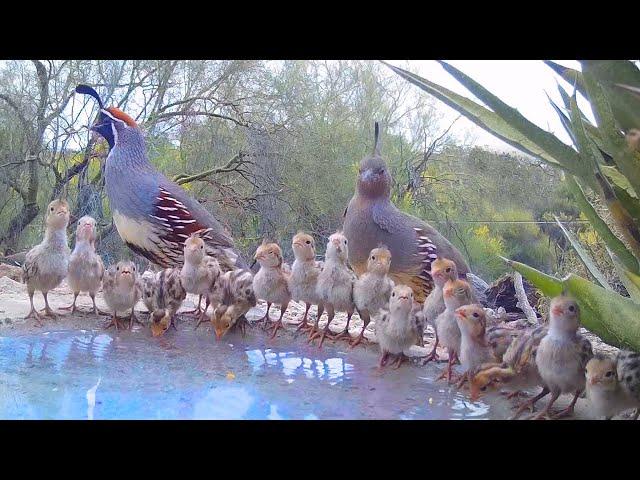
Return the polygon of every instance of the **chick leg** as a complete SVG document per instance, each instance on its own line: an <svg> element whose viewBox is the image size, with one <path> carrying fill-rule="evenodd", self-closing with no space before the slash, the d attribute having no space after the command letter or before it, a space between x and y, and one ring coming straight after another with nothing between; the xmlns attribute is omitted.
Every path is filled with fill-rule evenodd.
<svg viewBox="0 0 640 480"><path fill-rule="evenodd" d="M79 292L74 292L74 297L73 302L71 305L62 307L58 307L62 310L70 310L72 314L76 312L77 310L76 303Z"/></svg>
<svg viewBox="0 0 640 480"><path fill-rule="evenodd" d="M448 360L447 368L442 371L441 375L435 380L439 380L444 378L447 377L449 385L450 383L451 385L452 381L453 367L455 355L455 352L450 352Z"/></svg>
<svg viewBox="0 0 640 480"><path fill-rule="evenodd" d="M207 311L210 304L210 301L208 296L204 298L206 299L205 305L205 309L201 312L197 323L194 329L194 330L198 328L200 324L204 322L209 321L209 319L206 314ZM216 309L212 307L214 311Z"/></svg>
<svg viewBox="0 0 640 480"><path fill-rule="evenodd" d="M548 415L550 411L551 407L559 397L560 395L560 391L553 391L552 394L551 399L543 410L533 417L529 417L535 420L538 420L543 419L548 416Z"/></svg>
<svg viewBox="0 0 640 480"><path fill-rule="evenodd" d="M456 388L460 389L467 381L469 376L468 372L465 372L460 378L457 384L456 383Z"/></svg>
<svg viewBox="0 0 640 480"><path fill-rule="evenodd" d="M378 368L381 369L386 365L388 359L389 353L385 351L383 351L380 358Z"/></svg>
<svg viewBox="0 0 640 480"><path fill-rule="evenodd" d="M359 315L363 321L363 326L359 335L355 340L350 343L350 348L353 348L363 342L369 343L369 340L364 337L364 333L366 329L370 322L370 314L368 310L364 309L363 311L358 310Z"/></svg>
<svg viewBox="0 0 640 480"><path fill-rule="evenodd" d="M308 343L313 343L313 340L319 336L320 340L318 347L320 350L325 338L330 330L329 326L334 317L335 313L333 305L329 304L326 307L328 316L328 320L326 326L322 331L318 331L313 334L310 338Z"/></svg>
<svg viewBox="0 0 640 480"><path fill-rule="evenodd" d="M437 353L437 347L439 343L439 340L438 335L436 330L435 332L435 342L431 351L422 361L422 365L426 365L428 362L432 361L436 361L440 358L439 357Z"/></svg>
<svg viewBox="0 0 640 480"><path fill-rule="evenodd" d="M197 308L194 309L189 311L183 311L182 314L191 315L197 316L199 319L203 311L201 308L201 303L203 295L201 294L200 293L199 298L197 305ZM205 310L206 312L206 308L205 306Z"/></svg>
<svg viewBox="0 0 640 480"><path fill-rule="evenodd" d="M311 306L312 305L306 302L305 303L306 307L305 312L303 318L296 329L296 332L300 330L306 330L310 328L310 326L307 320L308 313Z"/></svg>
<svg viewBox="0 0 640 480"><path fill-rule="evenodd" d="M521 413L525 410L530 408L533 409L534 404L539 400L548 394L551 391L545 386L542 391L537 395L528 400L520 405L518 409L515 413L510 419L513 420L517 419Z"/></svg>
<svg viewBox="0 0 640 480"><path fill-rule="evenodd" d="M110 322L104 326L104 329L108 329L113 326L116 330L120 329L124 329L124 327L120 322L120 321L117 316L116 312L114 312L112 318Z"/></svg>
<svg viewBox="0 0 640 480"><path fill-rule="evenodd" d="M139 324L140 325L144 326L144 324L139 320L135 314L134 309L133 307L131 313L129 320L129 330L132 330L133 323L135 322Z"/></svg>
<svg viewBox="0 0 640 480"><path fill-rule="evenodd" d="M337 340L345 337L351 341L351 337L349 333L349 324L352 316L354 312L352 309L351 311L347 311L348 316L347 317L347 322L345 327L344 330L337 334L331 336L332 340Z"/></svg>
<svg viewBox="0 0 640 480"><path fill-rule="evenodd" d="M551 416L551 418L556 419L562 418L570 415L573 414L574 409L577 401L582 391L580 390L575 393L575 394L573 399L571 403L564 409Z"/></svg>
<svg viewBox="0 0 640 480"><path fill-rule="evenodd" d="M267 328L270 322L270 318L269 313L272 303L267 302L267 308L264 316L255 323L262 324L262 329Z"/></svg>
<svg viewBox="0 0 640 480"><path fill-rule="evenodd" d="M45 314L45 315L57 320L58 319L58 315L53 311L48 303L48 292L42 292L45 302L45 308L41 310L41 314L44 310Z"/></svg>
<svg viewBox="0 0 640 480"><path fill-rule="evenodd" d="M286 310L288 306L288 301L286 304L282 304L281 307L281 311L280 316L278 320L273 328L273 333L272 331L271 339L275 337L278 330L279 329L284 327L282 323L282 319Z"/></svg>
<svg viewBox="0 0 640 480"><path fill-rule="evenodd" d="M107 312L105 312L99 309L96 304L95 297L95 292L90 292L90 296L92 300L93 304L93 313L97 315L102 315L106 316L111 315Z"/></svg>
<svg viewBox="0 0 640 480"><path fill-rule="evenodd" d="M398 369L400 367L404 360L404 353L401 352L401 353L396 356L394 369Z"/></svg>
<svg viewBox="0 0 640 480"><path fill-rule="evenodd" d="M34 318L36 321L36 325L40 327L44 326L43 325L41 316L35 308L33 302L33 298L34 292L32 291L28 291L29 295L30 303L31 308L29 313L25 318L25 320L30 318Z"/></svg>
<svg viewBox="0 0 640 480"><path fill-rule="evenodd" d="M318 310L315 323L314 324L310 329L309 332L309 340L318 330L319 321L324 311L324 305L318 305Z"/></svg>

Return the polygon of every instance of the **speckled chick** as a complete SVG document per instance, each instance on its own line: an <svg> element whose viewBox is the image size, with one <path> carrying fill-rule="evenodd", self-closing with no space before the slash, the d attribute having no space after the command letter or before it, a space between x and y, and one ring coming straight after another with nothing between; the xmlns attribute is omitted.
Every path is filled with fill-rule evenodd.
<svg viewBox="0 0 640 480"><path fill-rule="evenodd" d="M434 288L427 297L423 306L423 312L426 324L431 325L436 334L435 342L431 351L424 360L425 363L439 358L436 352L439 341L435 324L435 320L445 309L445 305L443 295L443 288L446 282L456 280L458 277L456 264L451 260L440 257L433 261L430 268L430 274L434 283Z"/></svg>
<svg viewBox="0 0 640 480"><path fill-rule="evenodd" d="M291 299L291 294L289 288L289 281L290 275L283 267L283 257L281 249L276 243L263 242L256 251L254 258L260 265L260 269L253 278L253 287L256 297L267 302L267 309L265 315L262 320L267 326L270 320L269 313L270 308L273 303L279 304L281 309L280 316L273 328L271 338L275 337L278 329L283 327L282 320Z"/></svg>
<svg viewBox="0 0 640 480"><path fill-rule="evenodd" d="M69 206L65 200L54 200L48 205L45 217L45 235L43 241L28 252L23 265L23 280L27 287L31 309L26 318L35 318L37 324L42 326L42 316L35 308L33 302L34 291L38 290L42 292L45 303L44 315L56 318L58 317L48 304L47 293L58 286L67 275L70 252L68 245L66 230L69 222Z"/></svg>
<svg viewBox="0 0 640 480"><path fill-rule="evenodd" d="M177 268L168 268L155 273L153 277L146 277L142 279L142 299L151 314L151 330L153 336L158 336L164 334L171 325L176 329L175 322L175 316L185 298L187 293L182 284L181 277L181 271ZM154 313L158 311L162 311L162 315Z"/></svg>
<svg viewBox="0 0 640 480"><path fill-rule="evenodd" d="M106 303L113 314L112 321L104 327L109 329L112 325L117 329L124 328L117 316L117 312L124 312L131 309L129 320L130 329L135 319L134 308L140 298L140 289L137 280L136 266L130 261L120 261L116 265L112 265L105 273L103 279L103 296Z"/></svg>
<svg viewBox="0 0 640 480"><path fill-rule="evenodd" d="M189 313L195 313L198 318L196 329L205 318L205 313L213 298L216 303L215 296L210 295L221 274L220 266L217 260L210 256L206 255L205 250L206 246L204 240L197 234L193 234L186 239L184 247L184 258L185 262L180 271L181 284L187 293L195 294L199 295L198 305L196 309ZM203 295L206 300L205 309L201 311L200 304ZM214 302L213 309L218 305Z"/></svg>
<svg viewBox="0 0 640 480"><path fill-rule="evenodd" d="M364 340L364 331L370 322L372 316L377 316L381 309L388 309L390 296L395 285L392 279L388 276L391 263L391 253L386 247L382 246L371 250L367 263L367 270L361 277L357 279L354 285L353 295L355 304L360 316L364 322L359 336L350 345L354 347Z"/></svg>
<svg viewBox="0 0 640 480"><path fill-rule="evenodd" d="M395 357L395 369L400 366L404 357L404 351L413 345L415 340L414 327L415 319L413 318L414 312L413 306L414 298L413 291L409 286L403 285L396 285L392 290L389 301L389 311L382 310L375 326L376 335L381 351L379 366L381 368L385 365L390 354Z"/></svg>
<svg viewBox="0 0 640 480"><path fill-rule="evenodd" d="M247 323L245 315L251 308L256 306L257 300L253 288L253 276L250 270L243 269L226 272L221 278L222 295L220 304L214 311L211 318L211 322L217 339L221 339L229 331L237 327L244 337Z"/></svg>
<svg viewBox="0 0 640 480"><path fill-rule="evenodd" d="M348 330L350 320L355 310L355 304L353 300L353 288L357 278L355 273L348 264L348 240L340 231L330 235L326 248L323 268L318 278L317 292L324 304L329 319L324 329L313 333L310 337L310 342L319 337L319 347L320 349L326 336L330 331L329 326L335 315L335 311L346 311L348 315L345 330Z"/></svg>
<svg viewBox="0 0 640 480"><path fill-rule="evenodd" d="M585 369L586 365L593 355L591 344L587 339L578 333L580 314L579 306L575 300L565 295L560 295L551 301L549 316L549 327L548 334L541 340L536 357L536 363L543 382L549 389L551 393L551 398L545 409L535 417L539 419L549 415L550 408L560 395L564 393L573 393L574 397L570 405L553 417L557 418L572 413L578 398L585 387Z"/></svg>
<svg viewBox="0 0 640 480"><path fill-rule="evenodd" d="M616 415L632 408L636 409L635 418L637 418L640 407L640 354L629 351L620 351L615 359L598 353L586 364L586 391L590 406L592 415L597 418L603 418L610 419Z"/></svg>
<svg viewBox="0 0 640 480"><path fill-rule="evenodd" d="M316 260L315 243L314 238L310 235L303 232L299 232L292 238L292 248L294 253L295 259L291 269L291 276L289 282L290 290L293 300L305 303L305 312L302 320L297 329L300 330L306 330L310 328L307 322L307 317L311 305L317 305L316 323L313 329L317 329L317 322L324 310L323 303L317 292L317 282L323 263Z"/></svg>
<svg viewBox="0 0 640 480"><path fill-rule="evenodd" d="M448 381L451 382L452 376L452 367L460 349L461 335L455 315L455 310L462 306L473 303L473 296L471 288L468 282L460 279L450 280L445 283L443 290L443 297L445 305L445 310L435 319L436 330L440 343L447 348L448 354L448 367L439 378L448 377Z"/></svg>
<svg viewBox="0 0 640 480"><path fill-rule="evenodd" d="M76 233L76 243L70 257L67 280L74 293L74 299L72 305L63 308L72 310L72 313L76 311L76 301L80 292L88 292L93 302L93 314L99 313L95 300L95 296L101 285L105 269L102 259L95 251L96 229L96 220L89 216L83 216L78 222Z"/></svg>
<svg viewBox="0 0 640 480"><path fill-rule="evenodd" d="M459 386L482 365L490 362L495 363L497 359L486 337L486 317L485 312L482 306L478 304L471 304L462 306L455 310L455 317L461 333L461 339L459 356L464 373L458 385Z"/></svg>

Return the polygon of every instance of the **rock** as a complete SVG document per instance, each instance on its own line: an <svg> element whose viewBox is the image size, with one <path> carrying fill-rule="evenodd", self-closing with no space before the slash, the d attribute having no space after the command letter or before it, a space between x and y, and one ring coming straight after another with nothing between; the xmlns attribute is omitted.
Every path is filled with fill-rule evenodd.
<svg viewBox="0 0 640 480"><path fill-rule="evenodd" d="M17 266L0 263L0 277L7 277L16 282L22 282L22 269Z"/></svg>
<svg viewBox="0 0 640 480"><path fill-rule="evenodd" d="M496 310L500 307L504 308L510 320L513 320L524 317L524 313L521 309L517 307L517 301L512 274L505 274L489 286L486 290L487 306L492 309ZM535 310L541 296L535 288L525 279L523 279L523 284L529 303Z"/></svg>

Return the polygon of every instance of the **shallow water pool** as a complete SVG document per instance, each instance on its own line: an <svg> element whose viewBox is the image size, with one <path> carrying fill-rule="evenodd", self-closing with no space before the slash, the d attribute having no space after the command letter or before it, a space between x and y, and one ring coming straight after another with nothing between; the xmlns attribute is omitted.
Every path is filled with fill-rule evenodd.
<svg viewBox="0 0 640 480"><path fill-rule="evenodd" d="M81 331L51 331L30 335L0 337L0 419L481 419L508 417L508 404L497 395L474 402L442 381L433 382L442 365L422 367L406 364L398 370L377 371L377 348L373 346L352 351L341 345L325 344L322 350L306 344L303 337L269 340L255 330L249 331L246 338L231 334L218 343L211 334L204 331L171 331L158 340L145 329L131 332Z"/></svg>

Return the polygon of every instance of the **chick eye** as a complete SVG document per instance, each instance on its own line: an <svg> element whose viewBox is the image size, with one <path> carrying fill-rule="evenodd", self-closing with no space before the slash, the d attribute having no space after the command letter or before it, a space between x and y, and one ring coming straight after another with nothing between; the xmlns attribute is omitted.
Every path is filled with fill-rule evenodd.
<svg viewBox="0 0 640 480"><path fill-rule="evenodd" d="M54 207L51 207L50 210L51 211L53 212L54 211Z"/></svg>
<svg viewBox="0 0 640 480"><path fill-rule="evenodd" d="M119 266L117 266L116 269L118 272L120 270Z"/></svg>
<svg viewBox="0 0 640 480"><path fill-rule="evenodd" d="M482 387L481 390L482 391L486 391L487 387L486 385Z"/></svg>
<svg viewBox="0 0 640 480"><path fill-rule="evenodd" d="M571 312L575 311L575 307L572 305L570 306L568 307L570 308L568 308L570 312Z"/></svg>
<svg viewBox="0 0 640 480"><path fill-rule="evenodd" d="M446 270L447 273L450 273L451 269L449 266Z"/></svg>
<svg viewBox="0 0 640 480"><path fill-rule="evenodd" d="M395 292L393 292L392 295L392 297L395 297Z"/></svg>
<svg viewBox="0 0 640 480"><path fill-rule="evenodd" d="M371 259L374 260L375 260L375 256L372 256Z"/></svg>
<svg viewBox="0 0 640 480"><path fill-rule="evenodd" d="M200 249L203 249L205 247L202 245L201 244Z"/></svg>
<svg viewBox="0 0 640 480"><path fill-rule="evenodd" d="M247 295L250 295L251 291L248 287L245 291L246 296Z"/></svg>
<svg viewBox="0 0 640 480"><path fill-rule="evenodd" d="M477 318L478 317L478 313L476 312L474 312L473 315L473 317Z"/></svg>
<svg viewBox="0 0 640 480"><path fill-rule="evenodd" d="M611 377L613 375L613 371L608 371L607 373L606 371L605 377Z"/></svg>
<svg viewBox="0 0 640 480"><path fill-rule="evenodd" d="M345 246L347 244L347 240L345 238L344 242Z"/></svg>
<svg viewBox="0 0 640 480"><path fill-rule="evenodd" d="M135 272L136 271L136 267L134 265L133 267L133 271Z"/></svg>

